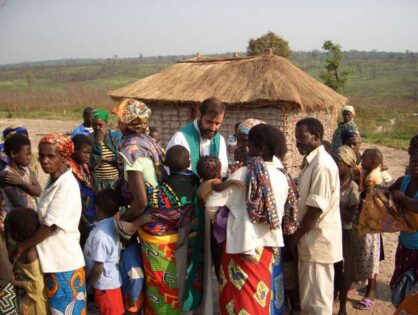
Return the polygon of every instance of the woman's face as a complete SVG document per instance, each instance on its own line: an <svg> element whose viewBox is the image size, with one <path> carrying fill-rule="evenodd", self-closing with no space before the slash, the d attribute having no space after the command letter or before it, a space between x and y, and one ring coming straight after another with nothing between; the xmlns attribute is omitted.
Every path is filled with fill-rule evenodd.
<svg viewBox="0 0 418 315"><path fill-rule="evenodd" d="M107 123L99 119L94 119L92 125L93 129L96 134L99 133L105 133L107 130Z"/></svg>
<svg viewBox="0 0 418 315"><path fill-rule="evenodd" d="M352 120L353 118L353 114L349 111L343 111L342 115L343 119L344 122L346 123Z"/></svg>
<svg viewBox="0 0 418 315"><path fill-rule="evenodd" d="M63 164L65 164L65 159L64 157L53 145L45 143L41 143L38 148L39 152L39 161L41 166L43 170L46 174L51 174L56 172L60 170Z"/></svg>
<svg viewBox="0 0 418 315"><path fill-rule="evenodd" d="M246 149L244 150L248 151L248 135L243 134L239 132L238 132L236 136L237 136L237 146L242 149Z"/></svg>

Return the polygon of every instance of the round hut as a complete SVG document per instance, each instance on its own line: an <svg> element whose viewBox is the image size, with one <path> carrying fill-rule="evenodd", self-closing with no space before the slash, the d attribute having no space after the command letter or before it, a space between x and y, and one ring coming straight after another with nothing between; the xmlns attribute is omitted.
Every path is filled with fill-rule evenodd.
<svg viewBox="0 0 418 315"><path fill-rule="evenodd" d="M325 139L330 140L336 127L337 116L342 106L346 103L347 99L307 74L295 66L287 59L273 55L249 57L240 57L235 54L233 58L204 58L199 55L190 60L180 61L159 73L147 77L120 89L110 91L109 95L116 101L125 98L134 98L145 102L154 111L149 125L158 128L164 143L183 125L196 118L198 105L207 98L214 96L221 100L226 106L227 110L221 132L225 137L234 132L234 124L249 118L257 118L279 128L285 133L289 150L284 163L287 168L293 175L297 175L301 161L301 157L297 151L294 136L295 124L299 119L310 116L318 119L323 123L325 130Z"/></svg>

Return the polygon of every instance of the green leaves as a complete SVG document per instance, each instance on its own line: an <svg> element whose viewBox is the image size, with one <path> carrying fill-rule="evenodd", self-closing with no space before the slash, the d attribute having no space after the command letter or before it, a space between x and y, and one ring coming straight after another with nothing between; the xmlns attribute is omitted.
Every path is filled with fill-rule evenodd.
<svg viewBox="0 0 418 315"><path fill-rule="evenodd" d="M251 56L256 55L261 55L266 53L271 48L273 54L287 58L290 56L290 49L287 41L273 32L269 31L269 32L255 39L250 39L248 45L247 50L247 54Z"/></svg>

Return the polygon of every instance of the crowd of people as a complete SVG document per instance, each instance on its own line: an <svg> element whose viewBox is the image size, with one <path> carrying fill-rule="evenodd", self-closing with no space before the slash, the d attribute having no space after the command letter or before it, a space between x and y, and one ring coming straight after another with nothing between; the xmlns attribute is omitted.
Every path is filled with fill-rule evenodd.
<svg viewBox="0 0 418 315"><path fill-rule="evenodd" d="M384 188L404 213L418 213L418 134L411 139L409 151L410 161L405 175L393 182L378 148L361 151L361 135L354 121L355 111L352 106L343 107L342 120L330 143L326 144L322 122L312 117L301 119L295 126L296 147L303 158L299 176L291 177L282 163L288 149L283 131L258 119L249 119L235 124L235 133L226 139L219 133L226 111L225 105L214 97L201 102L199 117L175 133L164 150L157 129L147 127L152 112L143 102L133 99L124 99L110 111L118 120L118 131L111 128L110 115L106 110L87 108L83 111L83 123L72 131L71 136L53 134L43 137L38 144L38 164L49 177L45 187L41 187L35 175L36 161L33 157L28 132L24 127L8 128L3 132L0 181L1 202L0 279L0 314L84 314L95 308L102 314L255 314L280 314L295 311L305 314L332 314L333 304L339 298L339 314L346 314L347 293L356 291L355 283L365 284L364 296L354 307L361 310L373 309L380 261L385 257L380 233L359 233L356 228L365 205L364 200L377 188ZM390 285L395 290L404 274L418 268L418 232L401 232L396 256L395 269ZM417 298L406 296L407 308L418 304ZM215 281L219 289L219 296L214 296Z"/></svg>

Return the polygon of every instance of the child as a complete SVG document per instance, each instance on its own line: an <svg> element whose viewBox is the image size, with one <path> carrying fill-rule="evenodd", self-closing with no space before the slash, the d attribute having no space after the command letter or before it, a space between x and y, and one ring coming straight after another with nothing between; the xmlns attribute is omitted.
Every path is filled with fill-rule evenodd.
<svg viewBox="0 0 418 315"><path fill-rule="evenodd" d="M36 201L35 197L39 197L42 190L40 185L36 178L35 174L29 169L32 157L31 152L31 144L29 139L22 134L17 133L7 137L7 138L4 144L4 152L9 158L9 163L6 167L0 174L2 181L1 193L6 202L6 210L7 212L16 207L26 207L34 209L36 206Z"/></svg>
<svg viewBox="0 0 418 315"><path fill-rule="evenodd" d="M79 229L81 234L80 239L81 248L83 248L86 240L91 229L90 227L94 220L95 216L94 193L94 188L93 179L88 164L92 148L92 143L89 137L83 134L79 134L72 138L74 145L74 152L71 157L67 162L68 165L72 171L79 185L82 203L82 212Z"/></svg>
<svg viewBox="0 0 418 315"><path fill-rule="evenodd" d="M19 300L20 314L24 315L39 314L49 314L49 309L43 275L41 271L37 252L35 247L31 247L22 253L14 267L14 271L16 278L12 280L12 284L16 287L22 289L23 292L18 292ZM28 208L15 208L8 215L8 221L11 235L16 241L21 242L33 237L35 233L40 226L37 213L33 210Z"/></svg>
<svg viewBox="0 0 418 315"><path fill-rule="evenodd" d="M101 314L107 314L118 315L124 313L124 309L121 291L121 277L118 266L120 250L120 242L118 232L114 226L113 217L118 211L120 203L120 197L117 191L110 189L104 189L97 194L96 199L96 214L97 224L88 237L84 249L84 253L86 264L87 286L94 288L95 301Z"/></svg>
<svg viewBox="0 0 418 315"><path fill-rule="evenodd" d="M381 255L381 238L380 234L366 234L362 235L357 235L358 239L356 241L356 272L357 280L360 281L368 279L367 291L365 297L354 306L356 309L365 310L371 310L374 305L376 281L377 275L379 271L379 263ZM361 195L363 199L374 187L383 185L384 183L380 167L383 161L383 154L377 149L369 149L364 151L361 164L364 175ZM360 203L360 210L363 203Z"/></svg>
<svg viewBox="0 0 418 315"><path fill-rule="evenodd" d="M334 264L335 272L335 287L339 294L340 307L338 315L343 315L347 314L346 308L347 294L349 288L354 279L354 272L355 258L353 254L354 250L354 235L352 223L359 204L359 190L358 186L354 181L354 174L356 170L356 154L351 148L346 145L341 145L334 155L334 159L338 167L340 180L340 206L342 226L343 246L343 253L344 261L339 262Z"/></svg>
<svg viewBox="0 0 418 315"><path fill-rule="evenodd" d="M161 141L160 136L160 134L157 128L153 127L150 127L149 130L149 136L154 139L158 142L160 142Z"/></svg>
<svg viewBox="0 0 418 315"><path fill-rule="evenodd" d="M122 278L122 293L124 298L125 308L126 311L132 313L136 313L140 311L142 307L144 299L144 291L143 293L144 280L143 267L141 257L141 249L139 244L135 238L132 238L126 242L126 248L122 250L120 261L120 271Z"/></svg>

